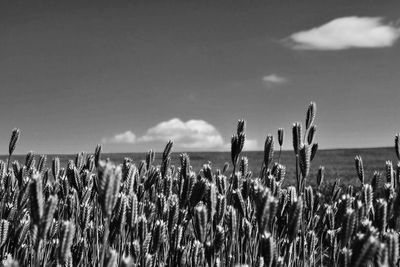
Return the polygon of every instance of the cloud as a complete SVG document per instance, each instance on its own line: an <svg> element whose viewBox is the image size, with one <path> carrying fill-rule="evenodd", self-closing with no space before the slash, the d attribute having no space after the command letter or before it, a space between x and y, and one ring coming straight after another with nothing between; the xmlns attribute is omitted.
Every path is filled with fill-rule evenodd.
<svg viewBox="0 0 400 267"><path fill-rule="evenodd" d="M221 135L214 126L203 120L189 120L185 122L177 118L176 118L162 122L147 130L146 134L139 138L137 142L166 142L169 140L173 140L177 148L198 150L217 149L221 149L224 143Z"/></svg>
<svg viewBox="0 0 400 267"><path fill-rule="evenodd" d="M287 78L284 77L276 74L269 74L271 75L267 75L262 78L263 82L267 85L280 84L286 83L287 82Z"/></svg>
<svg viewBox="0 0 400 267"><path fill-rule="evenodd" d="M170 120L162 122L147 130L143 136L138 137L131 131L127 131L121 134L117 134L110 138L103 138L102 143L125 143L129 144L146 143L154 143L161 142L165 143L171 140L174 142L174 147L178 149L193 150L220 150L224 148L224 141L221 135L214 126L203 120L189 120L185 122L177 118L174 118Z"/></svg>
<svg viewBox="0 0 400 267"><path fill-rule="evenodd" d="M144 135L137 137L133 132L129 130L123 133L117 134L109 138L103 138L101 142L106 143L131 144L150 143L165 143L171 140L174 142L174 146L177 150L210 151L214 150L219 151L229 151L231 147L230 140L225 141L219 132L214 126L203 120L189 120L185 122L176 117L167 121L161 122L146 131ZM256 139L246 139L243 151L252 151L258 149L258 144Z"/></svg>
<svg viewBox="0 0 400 267"><path fill-rule="evenodd" d="M363 17L351 16L349 17L343 17L335 19L318 27L292 34L285 40L292 48L306 50L341 50L353 48L380 48L393 46L398 38L400 37L400 28L393 24L385 24L382 17Z"/></svg>
<svg viewBox="0 0 400 267"><path fill-rule="evenodd" d="M131 131L129 130L123 133L117 134L110 138L103 138L102 142L105 143L128 143L132 144L136 142L136 135Z"/></svg>

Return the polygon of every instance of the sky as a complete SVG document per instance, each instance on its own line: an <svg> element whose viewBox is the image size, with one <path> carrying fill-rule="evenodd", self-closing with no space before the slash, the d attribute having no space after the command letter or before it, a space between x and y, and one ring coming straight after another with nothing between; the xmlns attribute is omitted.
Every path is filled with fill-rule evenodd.
<svg viewBox="0 0 400 267"><path fill-rule="evenodd" d="M317 131L316 140L321 148L343 148L391 146L396 133L400 131L400 5L400 1L331 0L289 1L190 1L17 1L0 1L0 125L0 154L7 154L11 130L15 127L21 128L21 137L16 152L23 154L31 150L40 153L72 153L93 151L96 144L102 143L106 152L142 152L150 149L161 150L170 138L175 141L175 151L216 151L227 150L238 119L245 119L247 123L247 150L262 150L266 134L275 134L280 127L285 129L284 149L291 149L291 124L297 121L304 122L305 112L310 100L317 103Z"/></svg>

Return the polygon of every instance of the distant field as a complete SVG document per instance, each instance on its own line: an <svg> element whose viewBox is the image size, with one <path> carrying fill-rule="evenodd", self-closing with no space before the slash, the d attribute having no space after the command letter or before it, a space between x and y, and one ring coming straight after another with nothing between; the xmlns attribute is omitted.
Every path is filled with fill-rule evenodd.
<svg viewBox="0 0 400 267"><path fill-rule="evenodd" d="M358 185L358 180L355 172L354 159L355 155L361 155L364 163L367 182L371 179L372 175L375 170L384 172L385 160L395 160L394 148L369 148L367 149L345 149L323 150L318 151L317 155L311 165L311 170L309 180L311 183L315 183L315 175L320 165L325 166L325 181L329 183L340 177L343 184L354 184ZM191 164L196 172L200 169L203 164L209 161L212 163L213 169L223 168L225 162L230 162L230 152L193 152L189 154L191 160ZM292 151L282 151L281 163L285 165L287 169L286 183L294 184L295 160L294 155ZM258 175L263 157L263 152L244 152L241 156L247 156L249 160L249 168L253 173L253 177ZM120 163L126 157L130 157L136 162L145 159L145 153L113 153L111 154L103 154L102 158L110 158L113 162ZM74 159L75 155L59 155L63 168L68 159ZM179 167L179 153L172 153L172 164ZM26 161L24 155L13 156L13 160L17 159L22 162ZM48 167L50 167L50 161L56 155L48 155ZM161 153L156 153L156 163L160 161ZM275 152L273 160L277 161L279 152ZM7 158L2 155L1 159L5 160Z"/></svg>

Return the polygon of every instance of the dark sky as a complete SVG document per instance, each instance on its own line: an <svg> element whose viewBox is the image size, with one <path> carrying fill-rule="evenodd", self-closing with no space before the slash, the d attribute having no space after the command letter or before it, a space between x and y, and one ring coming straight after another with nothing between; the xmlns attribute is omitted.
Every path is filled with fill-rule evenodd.
<svg viewBox="0 0 400 267"><path fill-rule="evenodd" d="M7 153L8 141L12 128L19 127L22 133L17 153L25 153L30 150L40 153L68 153L93 150L97 143L103 142L107 151L143 151L153 148L159 150L170 137L176 141L176 150L223 150L235 130L237 118L247 119L248 149L262 149L265 136L282 126L286 131L286 148L291 148L291 123L304 119L305 110L310 101L316 101L318 108L317 123L318 127L317 140L322 148L387 146L392 144L394 134L400 131L400 49L398 43L400 2L396 1L189 1L5 1L0 2L0 154ZM342 23L359 22L358 18L368 18L362 25L369 29L355 30L349 26L351 36L333 30L344 26L338 22L332 24L330 28L305 36L313 42L322 34L322 41L336 42L339 47L333 49L323 45L308 48L297 44L293 34L322 26L337 18L353 18ZM367 23L377 17L382 17L376 26L389 43L375 41L376 33ZM390 28L390 33L378 26Z"/></svg>

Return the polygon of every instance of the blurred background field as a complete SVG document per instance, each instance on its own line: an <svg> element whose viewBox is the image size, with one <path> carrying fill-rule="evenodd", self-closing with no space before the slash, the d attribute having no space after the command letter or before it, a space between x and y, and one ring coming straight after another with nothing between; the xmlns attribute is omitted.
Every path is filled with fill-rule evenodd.
<svg viewBox="0 0 400 267"><path fill-rule="evenodd" d="M337 178L341 178L341 183L345 185L349 184L360 185L355 170L354 156L361 154L366 174L366 181L369 183L374 171L379 171L384 174L386 160L392 160L395 167L395 153L393 148L389 147L387 148L344 149L322 150L318 151L311 165L310 176L308 180L311 184L315 184L316 180L315 176L320 165L325 166L325 184L332 184ZM214 170L223 168L225 162L230 163L230 152L188 152L193 170L197 173L201 169L202 165L210 161ZM293 151L283 151L281 157L281 163L287 167L285 184L295 184L294 176L295 172L295 157ZM121 163L125 157L129 157L137 164L146 157L146 153L103 153L102 158L107 158L116 163ZM242 155L247 157L249 161L249 169L253 172L253 176L258 176L263 158L263 151L255 151L253 152L243 152ZM60 159L62 167L65 167L68 160L75 158L75 155L58 155ZM179 156L182 153L172 153L172 165L179 167L180 163ZM11 160L18 160L25 163L25 155L15 155ZM47 167L51 167L51 159L57 156L57 155L47 155ZM156 164L160 163L162 153L156 153ZM275 151L274 156L274 161L278 160L279 151ZM1 156L1 160L6 160L7 156ZM230 165L228 172L232 170ZM39 155L35 157L38 159Z"/></svg>

